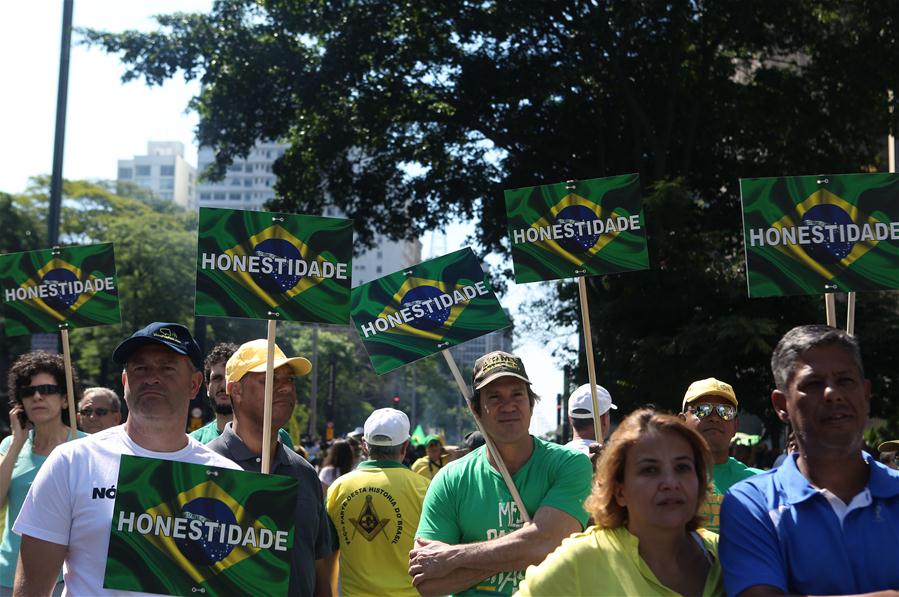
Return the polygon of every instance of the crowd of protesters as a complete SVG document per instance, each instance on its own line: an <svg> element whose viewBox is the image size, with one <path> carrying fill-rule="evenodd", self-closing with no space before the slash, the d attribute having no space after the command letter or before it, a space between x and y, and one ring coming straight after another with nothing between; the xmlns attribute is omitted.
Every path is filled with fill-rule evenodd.
<svg viewBox="0 0 899 597"><path fill-rule="evenodd" d="M868 449L861 435L868 421L870 394L857 339L832 327L813 325L790 329L772 352L772 407L791 431L786 451L780 455L737 441L739 401L732 385L714 378L699 379L684 390L680 412L664 413L648 407L622 414L605 387L580 386L567 400L573 439L564 446L537 438L528 432L536 397L522 359L503 351L485 354L473 365L470 408L480 427L451 447L436 433L413 443L408 416L396 409L377 409L348 436L318 443L305 436L296 447L285 429L297 401L295 380L311 371L309 360L274 349L269 471L299 480L288 595L669 595L886 594L899 588L899 439ZM135 332L117 347L112 357L121 368L127 418L119 395L107 388L80 389L77 372L70 377L77 404L78 437L72 438L63 358L44 352L24 353L11 366L8 381L11 432L0 444L0 505L7 505L0 554L0 595L114 595L103 583L114 500L97 498L95 488L115 485L121 453L255 471L262 470L266 340L216 345L205 357L184 325L157 322ZM204 384L216 418L188 435L183 431L188 405Z"/></svg>

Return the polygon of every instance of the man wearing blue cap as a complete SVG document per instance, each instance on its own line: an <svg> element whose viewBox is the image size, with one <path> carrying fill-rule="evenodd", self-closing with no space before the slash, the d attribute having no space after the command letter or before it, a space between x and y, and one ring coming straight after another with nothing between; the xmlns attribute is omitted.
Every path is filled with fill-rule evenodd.
<svg viewBox="0 0 899 597"><path fill-rule="evenodd" d="M129 416L126 423L60 446L51 453L32 485L13 530L23 536L14 592L22 595L49 594L62 564L66 563L64 578L68 594L97 595L111 594L103 586L120 456L126 454L236 469L240 467L187 436L184 430L189 402L197 393L202 383L202 353L187 329L180 324L155 322L133 334L115 349L112 360L123 367L122 380Z"/></svg>

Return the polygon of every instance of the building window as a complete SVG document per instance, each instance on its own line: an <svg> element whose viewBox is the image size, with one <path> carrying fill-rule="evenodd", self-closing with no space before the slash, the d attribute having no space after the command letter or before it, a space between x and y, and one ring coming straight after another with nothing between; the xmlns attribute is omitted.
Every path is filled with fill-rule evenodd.
<svg viewBox="0 0 899 597"><path fill-rule="evenodd" d="M200 193L200 200L210 200L211 198L211 193L206 192L204 193Z"/></svg>
<svg viewBox="0 0 899 597"><path fill-rule="evenodd" d="M151 176L151 167L148 165L137 165L135 171L137 176Z"/></svg>
<svg viewBox="0 0 899 597"><path fill-rule="evenodd" d="M248 163L246 163L245 166L245 172L251 172L253 171L253 167L252 164Z"/></svg>
<svg viewBox="0 0 899 597"><path fill-rule="evenodd" d="M223 200L226 198L226 194L223 192L216 192L214 195L214 199L217 200Z"/></svg>
<svg viewBox="0 0 899 597"><path fill-rule="evenodd" d="M230 172L239 172L243 169L243 165L239 162L233 162L228 168L229 173Z"/></svg>
<svg viewBox="0 0 899 597"><path fill-rule="evenodd" d="M132 173L133 172L131 168L120 168L118 171L118 179L132 179Z"/></svg>
<svg viewBox="0 0 899 597"><path fill-rule="evenodd" d="M378 252L377 250L377 258L379 259L383 258L383 253L380 249Z"/></svg>
<svg viewBox="0 0 899 597"><path fill-rule="evenodd" d="M252 180L249 178L245 178L244 181L244 187L251 187L252 185Z"/></svg>
<svg viewBox="0 0 899 597"><path fill-rule="evenodd" d="M231 192L233 193L229 193L229 199L232 200L240 200L241 198L241 193L235 193Z"/></svg>
<svg viewBox="0 0 899 597"><path fill-rule="evenodd" d="M174 165L160 165L160 176L175 176L175 169Z"/></svg>
<svg viewBox="0 0 899 597"><path fill-rule="evenodd" d="M160 189L174 189L174 178L169 177L167 178L161 178L159 186Z"/></svg>
<svg viewBox="0 0 899 597"><path fill-rule="evenodd" d="M376 273L382 273L382 266L378 265L376 268Z"/></svg>

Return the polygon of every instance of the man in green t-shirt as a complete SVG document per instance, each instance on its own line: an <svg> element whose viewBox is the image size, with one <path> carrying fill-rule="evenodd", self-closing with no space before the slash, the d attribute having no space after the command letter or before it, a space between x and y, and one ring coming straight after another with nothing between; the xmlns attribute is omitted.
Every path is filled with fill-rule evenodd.
<svg viewBox="0 0 899 597"><path fill-rule="evenodd" d="M459 595L510 595L515 592L527 566L539 563L569 535L582 530L589 517L582 505L591 488L592 466L586 455L533 437L528 431L536 397L520 358L498 350L476 360L473 376L473 395L470 408L494 443L508 469L531 520L531 524L524 524L522 515L484 445L446 466L433 478L426 495L409 569L414 585L422 595L441 595L452 593Z"/></svg>
<svg viewBox="0 0 899 597"><path fill-rule="evenodd" d="M689 386L683 400L682 415L707 441L714 461L712 481L713 486L707 495L706 501L700 509L700 514L708 521L704 528L717 533L719 529L719 514L724 495L733 484L764 471L749 467L729 455L730 444L738 428L737 414L738 402L732 386L713 377L694 382Z"/></svg>

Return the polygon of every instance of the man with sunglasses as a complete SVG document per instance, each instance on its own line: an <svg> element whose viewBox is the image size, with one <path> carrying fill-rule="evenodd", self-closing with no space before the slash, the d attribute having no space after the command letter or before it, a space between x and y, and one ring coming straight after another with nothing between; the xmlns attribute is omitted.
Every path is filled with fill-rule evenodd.
<svg viewBox="0 0 899 597"><path fill-rule="evenodd" d="M731 385L713 378L709 378L694 382L689 386L683 400L682 417L703 436L708 444L714 461L712 480L714 489L707 494L706 501L700 509L700 515L707 519L706 529L718 533L720 509L725 494L731 486L740 481L763 471L749 467L729 455L730 444L738 428L737 414L738 402L734 391Z"/></svg>
<svg viewBox="0 0 899 597"><path fill-rule="evenodd" d="M117 425L121 424L121 414L120 399L113 390L101 387L93 387L84 391L82 398L78 404L77 415L78 426L82 431L92 434Z"/></svg>

